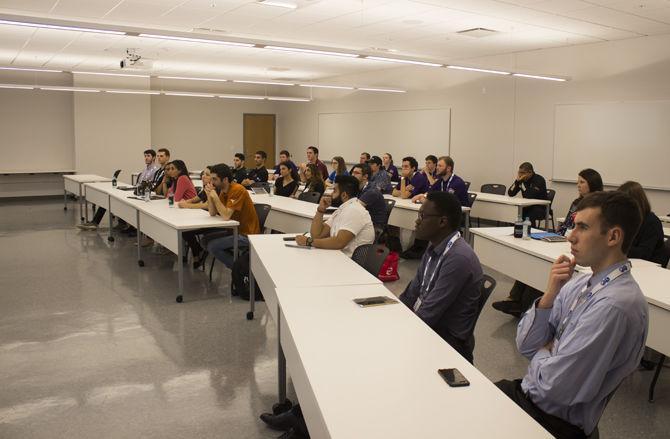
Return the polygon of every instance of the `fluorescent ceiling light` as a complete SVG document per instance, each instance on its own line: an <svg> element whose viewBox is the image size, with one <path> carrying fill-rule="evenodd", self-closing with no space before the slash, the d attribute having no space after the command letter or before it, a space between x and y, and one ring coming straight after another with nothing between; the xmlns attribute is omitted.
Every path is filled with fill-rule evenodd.
<svg viewBox="0 0 670 439"><path fill-rule="evenodd" d="M107 93L120 94L131 94L152 95L159 95L160 93L159 91L155 91L133 90L103 90Z"/></svg>
<svg viewBox="0 0 670 439"><path fill-rule="evenodd" d="M567 80L563 78L561 78L544 76L534 75L525 74L517 73L513 73L513 76L520 77L536 79L555 81L564 82Z"/></svg>
<svg viewBox="0 0 670 439"><path fill-rule="evenodd" d="M457 66L453 65L448 65L447 68L452 69L463 70L479 72L486 73L502 75L509 75L512 73L508 72L495 70L477 68L469 67Z"/></svg>
<svg viewBox="0 0 670 439"><path fill-rule="evenodd" d="M206 78L186 77L164 76L157 76L157 78L161 79L182 80L204 81L224 82L228 82L230 81L226 79Z"/></svg>
<svg viewBox="0 0 670 439"><path fill-rule="evenodd" d="M99 29L78 27L74 26L66 26L46 24L25 22L6 20L0 20L0 24L21 26L28 27L61 30L75 31L82 32L97 33L117 35L124 35L127 33L120 31L116 31Z"/></svg>
<svg viewBox="0 0 670 439"><path fill-rule="evenodd" d="M365 59L368 59L380 61L400 63L419 65L435 67L441 67L444 65L442 64L429 62L409 60L393 58L382 57L372 56L366 56Z"/></svg>
<svg viewBox="0 0 670 439"><path fill-rule="evenodd" d="M257 3L262 5L271 6L281 7L291 9L297 9L297 4L292 2L279 0L258 0Z"/></svg>
<svg viewBox="0 0 670 439"><path fill-rule="evenodd" d="M63 87L38 87L42 90L53 91L62 91L83 92L99 92L102 90L96 89L85 88Z"/></svg>
<svg viewBox="0 0 670 439"><path fill-rule="evenodd" d="M235 95L220 95L217 97L225 99L239 99L258 100L265 100L265 96L255 96Z"/></svg>
<svg viewBox="0 0 670 439"><path fill-rule="evenodd" d="M23 71L34 72L59 73L63 73L63 71L59 70L44 69L30 68L7 67L0 67L0 70Z"/></svg>
<svg viewBox="0 0 670 439"><path fill-rule="evenodd" d="M34 89L36 87L24 85L6 84L0 84L0 88L5 89L26 89L26 90L30 89Z"/></svg>
<svg viewBox="0 0 670 439"><path fill-rule="evenodd" d="M224 45L232 46L247 47L253 47L256 45L249 43L245 43L225 41L208 39L183 37L164 35L150 34L146 34L142 33L137 36L142 37L160 39L179 41L192 42L204 43Z"/></svg>
<svg viewBox="0 0 670 439"><path fill-rule="evenodd" d="M308 102L312 99L307 98L303 98L283 97L267 97L267 100L272 101L285 101L304 102Z"/></svg>
<svg viewBox="0 0 670 439"><path fill-rule="evenodd" d="M162 94L170 96L178 96L199 97L207 97L212 98L216 96L213 94L195 93L175 92L165 92Z"/></svg>
<svg viewBox="0 0 670 439"><path fill-rule="evenodd" d="M337 52L321 50L310 49L289 47L277 46L265 46L262 48L273 50L292 52L304 53L325 55L345 57L354 58L360 56L357 54L351 53Z"/></svg>
<svg viewBox="0 0 670 439"><path fill-rule="evenodd" d="M92 72L72 71L71 73L76 74L90 75L109 76L130 77L144 78L148 78L151 76L147 75L123 74L121 73L114 73Z"/></svg>
<svg viewBox="0 0 670 439"><path fill-rule="evenodd" d="M406 93L406 91L404 90L392 89L376 88L358 87L355 89L362 91L386 92L395 93Z"/></svg>
<svg viewBox="0 0 670 439"><path fill-rule="evenodd" d="M354 89L354 87L348 86L343 86L327 85L307 84L297 84L302 87L317 88L341 89L352 90Z"/></svg>
<svg viewBox="0 0 670 439"><path fill-rule="evenodd" d="M290 86L296 85L292 83L276 82L264 81L244 80L233 80L234 83L254 84L267 85Z"/></svg>

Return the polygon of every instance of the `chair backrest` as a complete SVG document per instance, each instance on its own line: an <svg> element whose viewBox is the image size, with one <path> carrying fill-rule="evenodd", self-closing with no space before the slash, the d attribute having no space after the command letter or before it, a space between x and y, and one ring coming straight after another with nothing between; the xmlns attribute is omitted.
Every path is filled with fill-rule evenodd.
<svg viewBox="0 0 670 439"><path fill-rule="evenodd" d="M300 194L298 199L300 200L318 204L320 200L322 194L318 192L314 191L315 192L304 192Z"/></svg>
<svg viewBox="0 0 670 439"><path fill-rule="evenodd" d="M364 244L355 249L352 255L352 259L374 276L377 277L385 260L389 253L389 249L383 245L373 244Z"/></svg>
<svg viewBox="0 0 670 439"><path fill-rule="evenodd" d="M556 191L552 189L547 189L547 200L551 201L550 202L550 206L552 204L556 194Z"/></svg>
<svg viewBox="0 0 670 439"><path fill-rule="evenodd" d="M263 233L265 227L265 223L268 215L272 207L268 204L259 203L254 205L259 222L261 233Z"/></svg>
<svg viewBox="0 0 670 439"><path fill-rule="evenodd" d="M479 306L477 314L477 321L487 301L494 290L497 284L496 280L492 277L488 275L484 274L482 283L480 287L480 297L478 306ZM475 322L476 325L476 319Z"/></svg>
<svg viewBox="0 0 670 439"><path fill-rule="evenodd" d="M251 187L261 187L265 189L269 192L270 188L270 183L268 182L255 182L253 183L252 183Z"/></svg>
<svg viewBox="0 0 670 439"><path fill-rule="evenodd" d="M466 187L466 191L468 191L471 184L472 183L468 181L464 181L465 187Z"/></svg>
<svg viewBox="0 0 670 439"><path fill-rule="evenodd" d="M477 195L476 193L468 193L469 205L469 207L472 207L475 201L476 201Z"/></svg>
<svg viewBox="0 0 670 439"><path fill-rule="evenodd" d="M123 171L120 169L119 169L115 171L113 175L113 178L118 178L119 174Z"/></svg>
<svg viewBox="0 0 670 439"><path fill-rule="evenodd" d="M480 192L487 193L502 195L505 195L507 190L505 185L501 184L491 183L493 184L485 184L481 186Z"/></svg>
<svg viewBox="0 0 670 439"><path fill-rule="evenodd" d="M666 239L663 246L663 251L661 264L664 268L668 268L670 260L670 239Z"/></svg>
<svg viewBox="0 0 670 439"><path fill-rule="evenodd" d="M386 219L385 223L387 223L396 202L395 200L386 198L384 199L386 210Z"/></svg>

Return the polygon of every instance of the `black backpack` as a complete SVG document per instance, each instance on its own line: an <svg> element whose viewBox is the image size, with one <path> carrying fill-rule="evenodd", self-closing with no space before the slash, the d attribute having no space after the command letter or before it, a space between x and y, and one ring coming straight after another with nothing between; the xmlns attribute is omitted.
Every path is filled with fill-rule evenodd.
<svg viewBox="0 0 670 439"><path fill-rule="evenodd" d="M237 260L233 264L231 272L231 296L238 296L245 300L249 300L250 296L249 285L249 267L250 261L248 248L239 252ZM260 290L257 284L255 287L255 301L264 301L264 299Z"/></svg>

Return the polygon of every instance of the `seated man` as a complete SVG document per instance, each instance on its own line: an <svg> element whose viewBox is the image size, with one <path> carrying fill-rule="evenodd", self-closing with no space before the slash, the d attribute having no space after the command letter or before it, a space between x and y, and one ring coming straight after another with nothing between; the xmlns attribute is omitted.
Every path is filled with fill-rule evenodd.
<svg viewBox="0 0 670 439"><path fill-rule="evenodd" d="M358 200L367 210L375 227L384 227L387 221L386 206L383 195L379 190L369 183L370 169L366 164L357 164L352 169L353 175L360 183L359 187L361 192L358 195Z"/></svg>
<svg viewBox="0 0 670 439"><path fill-rule="evenodd" d="M164 187L168 187L171 185L171 181L169 181L169 177L166 173L166 167L170 160L170 151L165 148L160 148L157 153L157 159L159 167L156 171L151 182L151 189L158 195L166 195L166 192L162 191ZM142 180L138 180L138 182Z"/></svg>
<svg viewBox="0 0 670 439"><path fill-rule="evenodd" d="M507 395L557 438L585 438L593 433L609 399L625 377L635 371L643 354L648 326L648 308L646 300L631 273L631 264L625 256L642 221L638 206L631 197L619 192L598 192L585 196L578 206L575 218L575 228L568 238L574 259L561 255L552 266L546 291L524 315L517 329L517 345L520 352L531 361L523 380L503 380L495 384ZM592 273L574 274L575 264L591 268Z"/></svg>
<svg viewBox="0 0 670 439"><path fill-rule="evenodd" d="M233 220L239 222L238 233L239 245L248 245L247 235L260 233L260 227L255 208L248 191L241 185L232 180L232 173L229 167L223 163L211 167L211 182L206 187L208 209L211 216L219 216L224 220ZM232 268L234 257L230 251L234 246L234 235L230 235L210 240L207 245L207 250L228 267Z"/></svg>
<svg viewBox="0 0 670 439"><path fill-rule="evenodd" d="M435 191L440 191L452 193L458 198L462 206L469 207L469 199L466 185L462 178L454 173L454 162L452 158L448 156L441 156L437 163L437 178L434 183L434 184L429 187L428 192ZM412 202L421 203L425 198L425 194L419 194L412 198Z"/></svg>
<svg viewBox="0 0 670 439"><path fill-rule="evenodd" d="M393 191L391 195L405 199L412 198L420 194L426 193L429 188L429 183L427 178L424 173L417 171L418 163L414 157L409 156L402 159L402 165L401 170L402 178Z"/></svg>
<svg viewBox="0 0 670 439"><path fill-rule="evenodd" d="M279 162L274 168L274 172L271 179L274 180L280 177L280 164L286 164L290 171L297 173L298 169L297 165L292 161L290 159L290 155L289 151L285 150L281 150L279 154Z"/></svg>
<svg viewBox="0 0 670 439"><path fill-rule="evenodd" d="M137 185L146 181L153 182L157 172L161 170L161 181L162 179L162 168L156 164L156 151L152 149L148 149L144 151L144 159L145 167L139 175L137 181ZM106 208L98 207L91 221L82 224L78 224L77 227L82 230L96 230L98 227L104 216L107 211Z"/></svg>
<svg viewBox="0 0 670 439"><path fill-rule="evenodd" d="M407 286L400 299L404 304L413 309L415 313L468 361L473 362L474 340L472 336L479 310L480 288L483 281L483 272L479 261L473 250L465 240L460 238L458 230L461 219L461 206L459 200L452 194L444 192L430 192L420 210L416 222L416 237L430 242L414 278Z"/></svg>
<svg viewBox="0 0 670 439"><path fill-rule="evenodd" d="M306 151L307 163L301 163L299 169L300 174L304 173L305 170L309 164L315 165L322 178L324 181L328 179L328 171L326 166L319 158L319 149L314 146L309 146Z"/></svg>
<svg viewBox="0 0 670 439"><path fill-rule="evenodd" d="M233 181L241 184L247 177L247 170L245 167L245 155L242 153L236 153L234 156L232 174L232 178L231 182Z"/></svg>
<svg viewBox="0 0 670 439"><path fill-rule="evenodd" d="M547 200L547 191L545 179L540 175L535 173L532 163L524 162L519 166L517 178L514 182L508 189L508 196L513 197L521 191L523 198L534 199ZM535 224L545 218L546 212L544 205L536 205L523 208L522 214L524 219L527 217Z"/></svg>
<svg viewBox="0 0 670 439"><path fill-rule="evenodd" d="M248 171L246 178L240 183L245 187L249 187L256 183L268 182L268 172L266 168L265 163L267 158L267 154L265 151L259 150L254 155L255 168Z"/></svg>
<svg viewBox="0 0 670 439"><path fill-rule="evenodd" d="M366 164L370 158L371 157L369 153L367 152L362 152L360 155L359 160L359 164ZM352 167L349 173L351 175L353 172L353 167Z"/></svg>
<svg viewBox="0 0 670 439"><path fill-rule="evenodd" d="M356 197L359 193L359 182L354 176L338 176L335 181L332 197L322 197L311 225L309 237L301 235L296 236L296 244L306 246L312 246L318 248L342 250L347 256L351 256L356 248L361 245L373 243L375 236L373 224L369 214ZM327 220L323 221L323 216L331 205L338 208Z"/></svg>
<svg viewBox="0 0 670 439"><path fill-rule="evenodd" d="M427 178L429 185L433 185L436 180L436 172L437 164L438 160L436 156L431 154L425 158L425 164L424 168L422 168L420 172Z"/></svg>
<svg viewBox="0 0 670 439"><path fill-rule="evenodd" d="M388 173L383 169L382 165L382 161L380 157L376 156L372 156L372 157L367 163L370 168L371 172L370 178L369 182L384 194L390 194L392 191L392 185Z"/></svg>

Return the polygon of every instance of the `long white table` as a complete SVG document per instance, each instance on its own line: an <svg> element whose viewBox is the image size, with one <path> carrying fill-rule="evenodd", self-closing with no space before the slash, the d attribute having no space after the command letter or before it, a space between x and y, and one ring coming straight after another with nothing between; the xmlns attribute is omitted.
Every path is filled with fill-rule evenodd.
<svg viewBox="0 0 670 439"><path fill-rule="evenodd" d="M499 228L474 228L470 230L474 236L474 249L481 263L525 284L542 291L546 288L551 266L557 257L563 254L569 254L570 245L566 242L560 243L551 243L534 240L525 240L514 238L510 226ZM633 267L632 274L640 286L649 304L649 327L647 345L665 355L670 355L670 289L670 270L664 269L657 264L639 259L631 259ZM577 266L577 271L590 272L589 268ZM654 380L650 389L650 400L652 400Z"/></svg>
<svg viewBox="0 0 670 439"><path fill-rule="evenodd" d="M415 229L418 212L422 204L413 203L410 199L404 199L386 194L383 198L395 200L395 204L389 217L388 224L394 226L404 229L414 231ZM471 207L462 207L462 211L464 215L464 238L469 242L470 238L469 233L469 219L471 211Z"/></svg>
<svg viewBox="0 0 670 439"><path fill-rule="evenodd" d="M659 219L664 223L670 223L670 216L659 216Z"/></svg>
<svg viewBox="0 0 670 439"><path fill-rule="evenodd" d="M546 431L402 303L378 307L360 308L352 302L354 298L370 296L395 297L382 285L357 285L301 288L295 287L277 288L276 293L282 327L280 337L291 375L311 437L316 439L329 438L403 439L408 438L532 438L552 437ZM450 388L436 372L441 368L458 368L471 383L469 387ZM482 407L486 409L486 421L482 422Z"/></svg>
<svg viewBox="0 0 670 439"><path fill-rule="evenodd" d="M198 209L181 209L176 206L170 208L166 199L147 201L130 198L134 194L130 191L122 191L112 187L111 183L86 183L86 199L100 206L106 206L109 213L109 230L108 241L114 241L112 223L112 214L122 219L137 229L137 248L138 266L143 267L141 236L143 232L178 256L178 294L176 298L177 302L182 302L184 297L183 266L182 258L184 250L183 233L187 231L209 228L232 228L234 237L234 258L238 255L238 229L239 223L235 221L225 221L218 217L211 217L208 212Z"/></svg>
<svg viewBox="0 0 670 439"><path fill-rule="evenodd" d="M70 193L76 196L79 206L80 221L88 221L88 208L84 209L86 201L85 200L85 190L84 183L101 182L107 182L112 180L109 178L91 174L74 174L72 175L63 175L64 189L64 210L67 210L67 194Z"/></svg>
<svg viewBox="0 0 670 439"><path fill-rule="evenodd" d="M286 233L304 233L310 230L312 220L316 213L318 204L308 202L288 197L264 194L251 194L252 201L256 204L269 204L271 209L266 220L265 227L269 229L280 231Z"/></svg>
<svg viewBox="0 0 670 439"><path fill-rule="evenodd" d="M549 221L549 211L551 202L549 200L529 199L518 197L510 197L506 195L502 195L470 191L477 195L476 201L472 207L471 216L481 218L509 223L513 223L517 221L518 217L522 216L522 210L526 207L538 205L544 205L546 210L545 219L547 225Z"/></svg>

